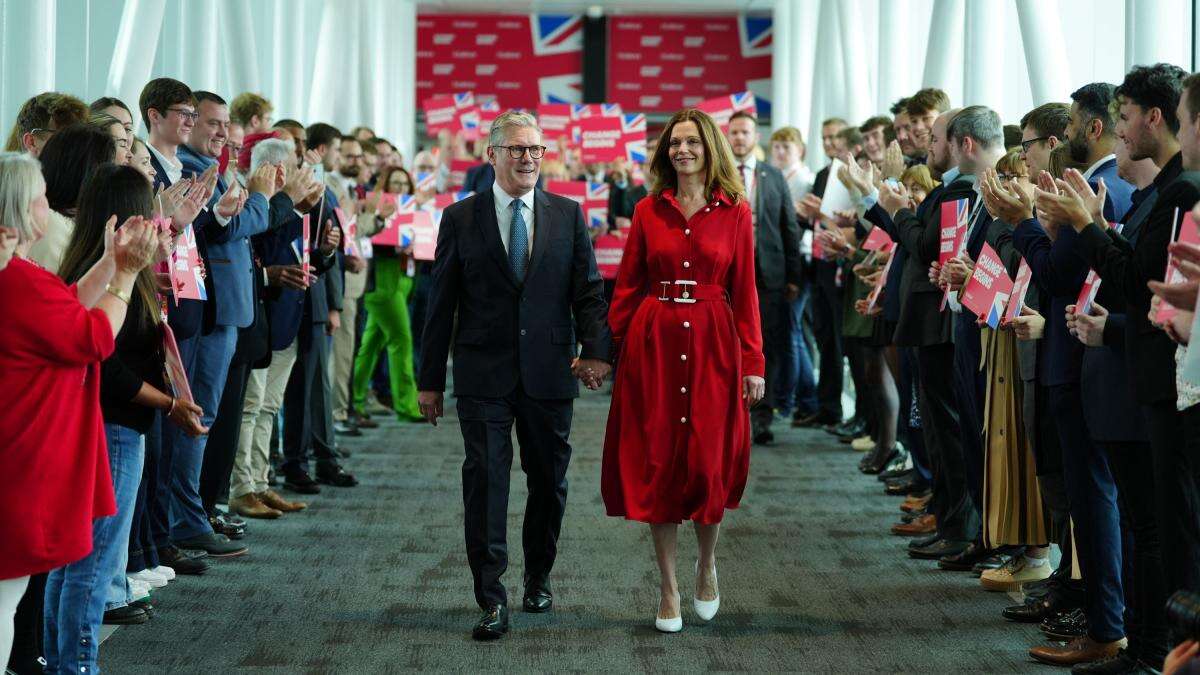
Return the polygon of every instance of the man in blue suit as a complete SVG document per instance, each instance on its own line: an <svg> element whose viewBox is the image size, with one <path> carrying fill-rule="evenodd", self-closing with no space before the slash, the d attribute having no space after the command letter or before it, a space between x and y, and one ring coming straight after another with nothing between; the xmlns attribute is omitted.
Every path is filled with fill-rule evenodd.
<svg viewBox="0 0 1200 675"><path fill-rule="evenodd" d="M204 231L208 242L207 275L213 282L213 295L205 313L204 330L197 336L193 358L185 365L194 397L203 410L202 422L206 428L213 424L236 346L238 329L250 325L254 318L253 263L248 239L268 229L268 201L281 186L272 170L251 176L244 194L236 195L241 208L231 216L216 207L223 198L227 205L233 191L241 191L240 186L227 186L221 178L208 209L197 218L193 226ZM206 550L211 555L235 555L246 551L229 552L223 537L214 531L199 493L199 482L208 436L189 438L176 428L164 428L164 443L170 447L174 461L172 470L171 534L181 547ZM197 106L196 124L186 144L176 151L185 176L198 176L215 164L227 137L229 118L226 102L214 93L193 91Z"/></svg>

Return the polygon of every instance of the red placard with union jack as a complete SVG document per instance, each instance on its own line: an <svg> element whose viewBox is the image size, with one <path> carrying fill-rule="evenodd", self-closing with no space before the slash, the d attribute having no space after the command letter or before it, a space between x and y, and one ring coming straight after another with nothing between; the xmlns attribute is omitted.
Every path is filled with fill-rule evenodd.
<svg viewBox="0 0 1200 675"><path fill-rule="evenodd" d="M583 19L581 15L446 14L421 13L417 22L417 94L420 99L462 91L492 91L506 106L531 109L544 102L577 103L581 97Z"/></svg>
<svg viewBox="0 0 1200 675"><path fill-rule="evenodd" d="M572 199L579 203L585 216L585 221L590 228L607 227L608 209L608 201L610 190L608 183L591 183L584 181L547 181L545 191Z"/></svg>
<svg viewBox="0 0 1200 675"><path fill-rule="evenodd" d="M696 108L711 115L723 131L727 129L731 116L737 112L746 112L757 117L758 111L757 99L752 92L747 91L703 101L696 105Z"/></svg>

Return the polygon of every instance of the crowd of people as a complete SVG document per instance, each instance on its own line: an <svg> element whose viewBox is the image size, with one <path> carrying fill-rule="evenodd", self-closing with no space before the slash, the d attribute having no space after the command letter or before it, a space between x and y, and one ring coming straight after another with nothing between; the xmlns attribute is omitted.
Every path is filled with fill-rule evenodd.
<svg viewBox="0 0 1200 675"><path fill-rule="evenodd" d="M463 416L464 385L488 393L508 371L487 369L488 311L447 300L449 284L475 283L459 233L468 209L447 210L434 261L416 259L412 243L371 244L405 203L433 210L441 193L492 195L510 268L504 271L518 290L538 263L537 229L549 222L508 187L571 178L609 184L608 223L583 235L615 234L628 240L619 278L596 286L595 260L575 259L577 277L542 294L575 292L573 313L587 312L589 329L538 327L571 367L532 383L524 364L507 424L547 448L564 441L571 414L536 402L575 396L571 374L597 389L611 363L620 364L604 463L608 513L653 523L664 588L656 626L679 631L672 522L695 520L704 558L701 614L716 614L715 526L742 495L746 466L717 466L703 478L722 489L682 504L662 496L678 475L645 476L629 468L629 446L696 442L696 453L736 453L740 442L772 445L776 425L822 429L863 454L858 468L902 500L892 535L911 537L906 555L979 577L982 590L1025 592L1025 602L1001 610L1009 621L1039 623L1048 640L1029 656L1085 674L1176 668L1195 645L1174 645L1165 608L1173 592L1200 590L1200 386L1186 367L1200 272L1200 245L1187 241L1193 209L1200 210L1200 77L1159 63L1132 69L1120 84L1087 83L1066 102L1041 104L1010 126L985 105L954 107L945 92L927 87L860 124L826 119L820 142L831 164L814 175L805 165L806 146L798 129L781 125L764 141L754 115L738 111L721 130L706 114L687 110L673 117L644 164L583 165L564 141L562 160L542 163L545 147L532 116L505 112L505 130L472 144L449 132L409 161L369 128L273 119L272 103L253 92L226 99L166 77L150 81L133 109L113 97L87 104L65 93L42 93L23 104L0 162L0 363L0 390L8 393L0 419L0 539L0 650L13 672L95 672L101 624L139 624L153 615L152 590L249 551L246 519L277 519L307 508L294 497L357 486L337 439L377 427L381 415L416 424L440 416L452 332L459 399L468 451L487 445L484 406ZM735 311L704 330L711 354L742 354L680 371L672 349L699 349L646 325L642 300L725 300ZM744 236L692 274L700 286L658 289L656 276L690 273L655 268L711 209ZM472 535L472 519L493 507L483 483L467 500L468 548L490 638L507 631L505 601L488 532ZM979 315L961 301L979 260L993 254L1017 285L1000 322ZM621 390L674 395L726 378L752 408L742 427L736 401L705 391L730 414L691 417L692 398L648 412ZM566 497L564 457L541 489L551 512L547 578ZM548 580L527 580L526 609L550 607ZM663 344L621 338L635 330L658 331ZM946 226L959 223L964 236L947 250ZM450 168L464 158L478 163L459 180Z"/></svg>

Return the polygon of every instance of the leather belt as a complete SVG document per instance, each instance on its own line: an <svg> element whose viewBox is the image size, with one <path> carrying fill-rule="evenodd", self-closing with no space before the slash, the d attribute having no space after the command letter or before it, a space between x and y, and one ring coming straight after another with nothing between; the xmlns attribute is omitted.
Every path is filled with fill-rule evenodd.
<svg viewBox="0 0 1200 675"><path fill-rule="evenodd" d="M659 289L658 300L664 302L672 302L684 304L692 304L698 301L727 301L727 293L725 287L715 284L706 284L688 280L658 281Z"/></svg>

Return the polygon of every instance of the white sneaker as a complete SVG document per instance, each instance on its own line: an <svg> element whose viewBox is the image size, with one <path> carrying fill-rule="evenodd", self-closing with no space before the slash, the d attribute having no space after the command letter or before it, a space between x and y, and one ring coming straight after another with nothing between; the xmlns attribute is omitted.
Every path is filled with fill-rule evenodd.
<svg viewBox="0 0 1200 675"><path fill-rule="evenodd" d="M150 571L170 581L176 578L176 571L170 567L162 565L154 568Z"/></svg>
<svg viewBox="0 0 1200 675"><path fill-rule="evenodd" d="M659 631L665 633L676 633L681 631L683 626L682 615L671 618L660 618L656 612L655 623L655 628ZM659 604L661 605L661 594Z"/></svg>
<svg viewBox="0 0 1200 675"><path fill-rule="evenodd" d="M130 601L134 601L146 599L150 596L151 588L148 584L132 577L126 577L129 584Z"/></svg>
<svg viewBox="0 0 1200 675"><path fill-rule="evenodd" d="M983 588L990 591L1009 591L1016 590L1024 584L1043 580L1049 577L1053 570L1048 560L1039 565L1030 565L1026 555L1021 555L1013 558L999 568L984 571L979 579Z"/></svg>
<svg viewBox="0 0 1200 675"><path fill-rule="evenodd" d="M129 576L129 578L142 582L148 585L152 588L158 588L165 587L169 581L166 578L153 572L152 570L143 570Z"/></svg>

